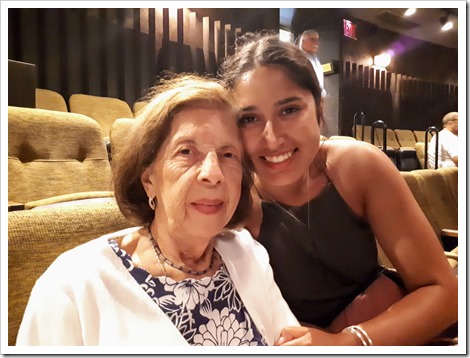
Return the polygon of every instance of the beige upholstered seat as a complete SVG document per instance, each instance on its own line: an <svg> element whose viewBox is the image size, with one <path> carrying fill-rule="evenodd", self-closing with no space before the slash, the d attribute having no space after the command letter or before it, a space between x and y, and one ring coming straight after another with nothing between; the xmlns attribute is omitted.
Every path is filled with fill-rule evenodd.
<svg viewBox="0 0 470 358"><path fill-rule="evenodd" d="M116 156L116 155L122 147L124 142L126 139L130 129L132 125L136 120L132 118L118 118L113 124L110 131L110 139L111 153L111 157Z"/></svg>
<svg viewBox="0 0 470 358"><path fill-rule="evenodd" d="M55 259L60 254L78 245L106 234L126 228L135 226L126 220L118 209L117 204L114 202L58 207L39 210L27 210L8 212L8 345L15 345L17 334L30 293L36 280Z"/></svg>
<svg viewBox="0 0 470 358"><path fill-rule="evenodd" d="M421 169L424 169L425 159L425 145L424 141L422 142L417 142L415 145L416 152L419 163L421 167Z"/></svg>
<svg viewBox="0 0 470 358"><path fill-rule="evenodd" d="M36 88L35 92L36 102L36 108L43 109L59 111L68 112L67 104L63 96L57 92L50 90L46 89Z"/></svg>
<svg viewBox="0 0 470 358"><path fill-rule="evenodd" d="M458 230L458 202L457 198L458 186L457 178L458 168L454 168L417 170L410 172L401 172L407 182L414 196L433 228L437 236L440 238L442 229L447 229Z"/></svg>
<svg viewBox="0 0 470 358"><path fill-rule="evenodd" d="M394 129L395 135L400 147L404 147L415 148L416 140L416 139L412 131L410 130L398 129Z"/></svg>
<svg viewBox="0 0 470 358"><path fill-rule="evenodd" d="M147 105L147 102L143 101L136 101L133 106L133 110L134 116L137 116L142 109Z"/></svg>
<svg viewBox="0 0 470 358"><path fill-rule="evenodd" d="M416 142L420 142L424 143L425 141L425 131L419 130L414 130L413 133L416 139ZM428 140L429 142L432 136L433 135L428 135Z"/></svg>
<svg viewBox="0 0 470 358"><path fill-rule="evenodd" d="M458 190L458 168L455 167L451 168L446 168L422 170L417 170L409 172L401 172L415 199L433 228L442 245L444 246L442 239L442 231L446 229L451 229L456 230L458 226L458 202L457 198ZM457 273L458 257L458 246L449 252L445 252L452 269ZM384 266L393 268L391 263L381 248L379 247L378 254L379 262ZM452 239L457 241L457 238Z"/></svg>
<svg viewBox="0 0 470 358"><path fill-rule="evenodd" d="M362 130L364 130L364 141L370 143L371 143L371 126L369 125L363 125L365 126L360 125L356 125L356 133L355 138L358 140L362 140ZM377 140L375 140L375 144L377 144Z"/></svg>
<svg viewBox="0 0 470 358"><path fill-rule="evenodd" d="M397 140L394 131L390 129L387 129L386 136L387 144L387 148L399 149L400 145ZM383 129L381 128L377 128L373 131L375 132L375 140L374 144L383 147Z"/></svg>
<svg viewBox="0 0 470 358"><path fill-rule="evenodd" d="M72 195L73 201L81 197L90 199L90 192L106 192L108 196L112 196L111 170L99 125L92 119L82 115L73 113L17 107L8 107L8 200L17 203L27 203L47 199L48 204L54 202L53 197L62 196L59 201L66 201L65 195Z"/></svg>
<svg viewBox="0 0 470 358"><path fill-rule="evenodd" d="M134 116L130 107L126 102L116 98L96 96L84 94L74 94L70 96L69 101L70 112L79 113L87 116L96 120L102 128L103 138L108 139L110 130L113 122L118 118L133 118Z"/></svg>

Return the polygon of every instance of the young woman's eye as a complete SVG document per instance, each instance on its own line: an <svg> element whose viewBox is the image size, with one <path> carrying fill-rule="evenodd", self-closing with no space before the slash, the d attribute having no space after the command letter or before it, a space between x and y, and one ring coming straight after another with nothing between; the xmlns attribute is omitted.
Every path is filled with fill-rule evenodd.
<svg viewBox="0 0 470 358"><path fill-rule="evenodd" d="M241 126L248 125L254 122L255 122L256 119L255 116L246 115L241 117L238 120L238 125Z"/></svg>
<svg viewBox="0 0 470 358"><path fill-rule="evenodd" d="M294 113L298 112L299 110L298 108L294 107L287 107L289 108L285 108L282 112L282 114L288 115Z"/></svg>

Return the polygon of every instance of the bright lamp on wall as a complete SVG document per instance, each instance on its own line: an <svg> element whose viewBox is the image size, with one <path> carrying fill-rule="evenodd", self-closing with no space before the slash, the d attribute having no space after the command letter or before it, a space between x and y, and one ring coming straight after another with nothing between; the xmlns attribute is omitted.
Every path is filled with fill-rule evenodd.
<svg viewBox="0 0 470 358"><path fill-rule="evenodd" d="M382 54L375 56L374 55L374 59L373 66L374 66L386 69L385 68L391 63L391 55L388 53L382 53Z"/></svg>
<svg viewBox="0 0 470 358"><path fill-rule="evenodd" d="M453 24L451 20L450 19L450 13L447 13L447 14L440 18L439 21L441 25L441 29L442 31L446 31L452 28L453 26Z"/></svg>

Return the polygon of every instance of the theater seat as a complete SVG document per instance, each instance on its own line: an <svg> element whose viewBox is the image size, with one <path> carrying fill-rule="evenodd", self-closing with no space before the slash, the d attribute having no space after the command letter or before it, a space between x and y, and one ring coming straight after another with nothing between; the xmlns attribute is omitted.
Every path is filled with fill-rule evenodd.
<svg viewBox="0 0 470 358"><path fill-rule="evenodd" d="M122 147L126 139L130 129L135 121L135 119L131 118L118 118L113 124L110 131L110 138L111 158L116 156Z"/></svg>
<svg viewBox="0 0 470 358"><path fill-rule="evenodd" d="M426 169L409 172L400 172L408 184L416 200L420 206L434 230L438 238L442 241L442 229L458 230L458 201L457 197L458 189L458 185L457 178L458 168L446 168L446 170L438 169Z"/></svg>
<svg viewBox="0 0 470 358"><path fill-rule="evenodd" d="M419 130L414 130L413 132L414 136L415 134L416 142L425 142L425 131ZM430 135L428 139L430 142L431 137Z"/></svg>
<svg viewBox="0 0 470 358"><path fill-rule="evenodd" d="M403 147L396 149L396 156L397 166L400 171L408 171L417 170L421 168L417 156L416 149L412 148Z"/></svg>
<svg viewBox="0 0 470 358"><path fill-rule="evenodd" d="M455 167L451 168L446 168L422 170L417 170L409 172L400 172L405 180L419 206L432 226L438 240L439 240L450 265L457 275L458 257L458 237L448 238L446 243L446 239L443 239L443 232L450 231L457 232L458 226L458 168ZM386 267L393 268L393 266L380 246L378 244L378 255L379 263Z"/></svg>
<svg viewBox="0 0 470 358"><path fill-rule="evenodd" d="M414 148L416 143L416 139L412 131L410 130L398 129L394 130L396 138L400 147Z"/></svg>
<svg viewBox="0 0 470 358"><path fill-rule="evenodd" d="M138 101L134 103L133 107L133 111L135 118L139 113L147 104L147 102L143 101Z"/></svg>
<svg viewBox="0 0 470 358"><path fill-rule="evenodd" d="M74 94L70 96L69 101L70 112L82 114L94 119L98 122L102 129L103 137L107 142L109 139L109 135L112 124L117 118L133 118L134 116L130 106L124 101L117 98L105 97L82 94Z"/></svg>
<svg viewBox="0 0 470 358"><path fill-rule="evenodd" d="M73 113L11 106L8 109L8 201L26 204L47 199L48 204L54 203L54 197L59 197L60 201L66 201L63 195L72 195L73 200L90 198L90 192L99 192L106 196L112 196L111 170L99 125L93 120L83 115ZM37 206L32 203L29 207Z"/></svg>
<svg viewBox="0 0 470 358"><path fill-rule="evenodd" d="M364 137L363 141L368 142L366 143L371 143L371 128L373 128L369 125L363 125L365 126L360 125L356 125L356 131L355 138L358 140L362 140L362 131L364 131ZM354 131L354 125L353 127L353 133ZM377 141L374 142L377 143Z"/></svg>
<svg viewBox="0 0 470 358"><path fill-rule="evenodd" d="M35 92L36 102L36 108L66 112L68 112L67 104L63 96L57 92L50 90L46 89L36 88Z"/></svg>
<svg viewBox="0 0 470 358"><path fill-rule="evenodd" d="M423 139L423 142L417 142L415 145L416 154L418 159L419 164L421 169L426 169L424 168L425 162L425 144Z"/></svg>
<svg viewBox="0 0 470 358"><path fill-rule="evenodd" d="M120 212L115 202L102 203L49 208L40 210L27 210L8 212L8 345L15 345L17 333L34 283L59 254L78 245L106 234L133 226L133 224L127 221Z"/></svg>

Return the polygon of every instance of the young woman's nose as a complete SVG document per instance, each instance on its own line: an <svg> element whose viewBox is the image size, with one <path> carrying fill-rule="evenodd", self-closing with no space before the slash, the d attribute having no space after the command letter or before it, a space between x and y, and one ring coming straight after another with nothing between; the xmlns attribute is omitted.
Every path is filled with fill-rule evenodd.
<svg viewBox="0 0 470 358"><path fill-rule="evenodd" d="M266 142L269 149L276 149L282 143L283 139L282 135L278 126L271 121L266 121L266 123L263 132L263 136Z"/></svg>
<svg viewBox="0 0 470 358"><path fill-rule="evenodd" d="M217 153L211 152L204 157L202 162L198 178L202 181L207 183L216 184L222 182L223 178L223 174L220 165L219 159Z"/></svg>

